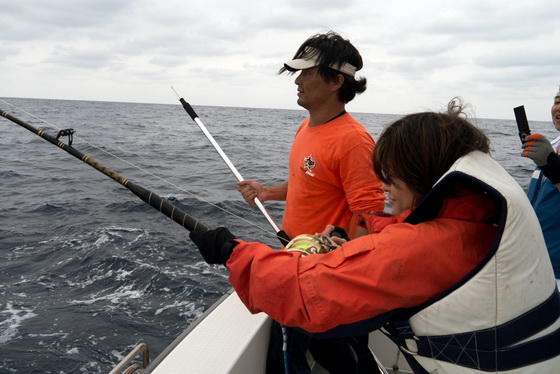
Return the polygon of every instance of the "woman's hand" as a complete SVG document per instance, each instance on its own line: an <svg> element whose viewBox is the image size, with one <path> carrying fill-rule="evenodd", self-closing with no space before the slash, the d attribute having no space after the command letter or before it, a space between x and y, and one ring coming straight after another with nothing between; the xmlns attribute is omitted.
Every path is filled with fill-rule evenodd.
<svg viewBox="0 0 560 374"><path fill-rule="evenodd" d="M331 225L327 225L325 229L322 234L326 236L330 237L330 239L338 245L341 245L349 241L349 239L346 232L343 228L337 226Z"/></svg>

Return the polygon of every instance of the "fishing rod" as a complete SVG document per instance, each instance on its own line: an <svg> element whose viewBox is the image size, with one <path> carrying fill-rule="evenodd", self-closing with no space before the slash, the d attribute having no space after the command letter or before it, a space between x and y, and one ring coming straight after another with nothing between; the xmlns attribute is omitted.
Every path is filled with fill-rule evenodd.
<svg viewBox="0 0 560 374"><path fill-rule="evenodd" d="M189 231L208 231L207 227L158 195L134 183L89 157L72 147L73 134L75 133L75 129L70 129L60 130L56 138L20 119L4 111L0 111L0 115L32 132L69 153L73 156L94 168L117 182L131 191L142 200ZM62 136L68 136L68 144L58 140Z"/></svg>
<svg viewBox="0 0 560 374"><path fill-rule="evenodd" d="M177 92L173 87L171 87L177 96L183 107L193 120L197 124L220 155L224 161L238 180L240 182L245 181L241 175L225 153L207 129L198 116L190 104L183 99ZM263 214L274 229L278 233L280 229L266 210L261 201L255 196L254 201Z"/></svg>

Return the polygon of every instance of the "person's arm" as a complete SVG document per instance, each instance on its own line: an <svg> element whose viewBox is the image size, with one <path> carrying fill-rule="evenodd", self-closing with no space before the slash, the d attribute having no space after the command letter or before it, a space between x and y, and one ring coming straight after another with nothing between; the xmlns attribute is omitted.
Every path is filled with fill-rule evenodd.
<svg viewBox="0 0 560 374"><path fill-rule="evenodd" d="M374 145L368 142L362 141L349 149L344 156L340 158L339 172L342 183L350 209L355 213L368 213L371 211L384 211L385 196L381 187L381 183L376 177L371 164L372 150Z"/></svg>
<svg viewBox="0 0 560 374"><path fill-rule="evenodd" d="M305 256L298 252L276 251L264 244L237 239L224 227L202 232L197 230L189 234L208 264L225 264L229 271L228 279L247 308L253 313L265 312L278 322L288 326L296 326L310 332L323 332L340 325L352 323L393 310L418 305L452 286L477 265L485 256L495 239L497 228L492 225L469 220L449 218L416 225L404 224L392 224L377 234L368 235L343 243L341 247L328 253Z"/></svg>
<svg viewBox="0 0 560 374"><path fill-rule="evenodd" d="M348 205L353 214L346 228L350 238L355 238L367 234L367 230L359 225L361 214L366 214L373 211L383 212L386 197L381 187L381 184L375 175L371 166L371 144L363 143L351 149L340 161L340 171L342 183Z"/></svg>
<svg viewBox="0 0 560 374"><path fill-rule="evenodd" d="M357 238L326 254L303 256L296 252L275 251L263 244L239 240L226 264L230 274L228 278L241 300L252 313L265 312L278 322L288 326L297 326L309 332L323 332L342 324L349 324L393 310L418 305L452 286L479 263L495 238L496 228L490 225L459 220L452 222L446 221L444 227L455 226L443 235L439 226L432 223L425 226L401 224L386 229L381 233ZM456 255L449 256L449 247L441 244L456 242L458 233L468 241L459 245ZM426 268L432 269L426 274Z"/></svg>
<svg viewBox="0 0 560 374"><path fill-rule="evenodd" d="M549 140L540 134L533 134L526 137L522 147L523 149L522 156L527 157L533 160L543 173L557 188L560 192L560 156L554 152L554 151Z"/></svg>
<svg viewBox="0 0 560 374"><path fill-rule="evenodd" d="M356 238L369 234L369 232L365 226L361 225L362 217L362 213L353 213L353 214L348 224L348 234L350 238Z"/></svg>
<svg viewBox="0 0 560 374"><path fill-rule="evenodd" d="M287 181L281 184L273 186L265 186L253 180L246 180L237 183L238 188L237 189L242 195L249 205L255 205L254 201L255 197L259 199L259 201L264 202L268 200L281 201L286 201L288 183Z"/></svg>

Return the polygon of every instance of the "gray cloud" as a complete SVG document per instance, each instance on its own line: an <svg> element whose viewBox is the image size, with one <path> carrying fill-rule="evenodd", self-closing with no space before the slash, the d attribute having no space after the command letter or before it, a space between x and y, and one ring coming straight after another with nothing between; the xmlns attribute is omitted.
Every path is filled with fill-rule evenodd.
<svg viewBox="0 0 560 374"><path fill-rule="evenodd" d="M202 104L296 108L293 77L278 77L276 73L282 62L290 58L301 43L312 34L333 29L351 40L359 49L365 61L364 68L360 73L369 79L369 90L351 103L350 110L401 113L443 102L455 95L462 95L477 107L478 117L509 118L511 102L523 101L535 108L541 119L548 120L551 92L560 80L556 63L560 56L557 45L560 28L553 11L557 6L557 0L533 0L505 1L459 0L452 2L440 0L386 2L317 0L289 0L282 2L168 0L164 1L146 0L28 0L22 1L0 0L1 14L0 54L5 80L0 89L0 96L69 98L113 101L174 102L168 84L183 84L196 93Z"/></svg>

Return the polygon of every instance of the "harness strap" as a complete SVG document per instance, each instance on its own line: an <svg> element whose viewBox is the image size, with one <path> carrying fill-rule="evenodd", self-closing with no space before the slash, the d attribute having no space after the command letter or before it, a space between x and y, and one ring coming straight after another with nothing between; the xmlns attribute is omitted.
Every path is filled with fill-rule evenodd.
<svg viewBox="0 0 560 374"><path fill-rule="evenodd" d="M557 289L545 302L513 320L501 325L488 329L448 335L432 336L415 336L407 320L397 321L386 327L389 332L389 336L401 349L407 357L407 361L417 355L455 364L461 366L489 371L499 371L512 370L550 359L560 354L560 328L543 337L519 344L518 343L532 336L550 326L560 318L560 294ZM417 351L413 352L406 347L406 339L413 339L417 347Z"/></svg>
<svg viewBox="0 0 560 374"><path fill-rule="evenodd" d="M435 351L430 352L431 356L435 359L452 363L458 365L480 370L485 371L507 371L522 368L560 355L560 327L552 333L541 338L511 347L503 348L496 351L486 351L475 348L469 348L457 346L440 347L440 351ZM419 351L418 355L425 356L424 352ZM427 349L437 349L435 345Z"/></svg>

